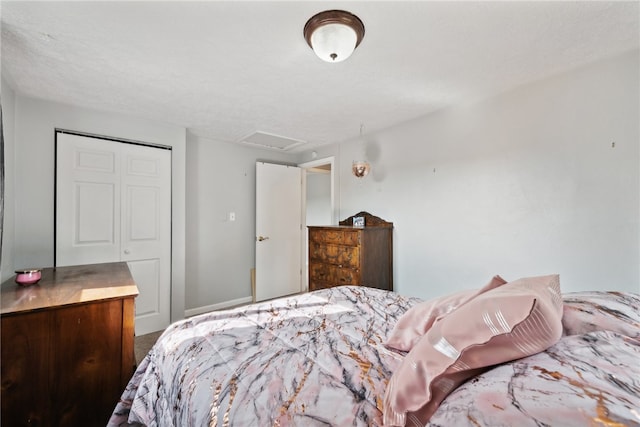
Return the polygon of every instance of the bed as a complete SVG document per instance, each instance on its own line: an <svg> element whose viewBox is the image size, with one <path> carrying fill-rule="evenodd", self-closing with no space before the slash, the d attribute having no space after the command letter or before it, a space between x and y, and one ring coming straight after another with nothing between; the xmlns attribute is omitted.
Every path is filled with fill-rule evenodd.
<svg viewBox="0 0 640 427"><path fill-rule="evenodd" d="M410 309L426 302L387 291L364 287L340 286L332 288L194 317L173 324L166 330L138 367L112 414L109 426L144 425L155 426L382 426L385 422L384 412L389 402L388 390L396 371L401 372L410 353L389 346L389 338ZM577 426L640 426L640 295L608 291L561 294L562 332L556 342L543 351L524 357L471 370L436 406L426 420L410 416L400 420L407 425L450 426L537 426L546 425ZM462 311L451 305L442 311L455 313Z"/></svg>

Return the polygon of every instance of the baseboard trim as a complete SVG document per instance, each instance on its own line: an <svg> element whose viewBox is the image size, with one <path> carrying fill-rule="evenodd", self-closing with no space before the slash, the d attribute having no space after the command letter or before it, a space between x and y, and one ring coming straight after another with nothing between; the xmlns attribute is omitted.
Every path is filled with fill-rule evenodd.
<svg viewBox="0 0 640 427"><path fill-rule="evenodd" d="M190 317L209 312L232 307L247 304L252 303L252 296L247 296L249 297L245 297L227 301L206 306L189 309L185 310L185 317Z"/></svg>

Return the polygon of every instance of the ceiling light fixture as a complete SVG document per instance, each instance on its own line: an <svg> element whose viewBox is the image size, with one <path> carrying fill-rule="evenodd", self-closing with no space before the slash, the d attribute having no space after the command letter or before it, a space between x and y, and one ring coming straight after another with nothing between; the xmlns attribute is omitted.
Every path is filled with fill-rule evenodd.
<svg viewBox="0 0 640 427"><path fill-rule="evenodd" d="M364 25L358 17L349 12L340 10L328 10L315 15L306 22L304 29L304 36L308 44L314 51L318 57L327 62L340 62L348 58L363 39L365 31Z"/></svg>

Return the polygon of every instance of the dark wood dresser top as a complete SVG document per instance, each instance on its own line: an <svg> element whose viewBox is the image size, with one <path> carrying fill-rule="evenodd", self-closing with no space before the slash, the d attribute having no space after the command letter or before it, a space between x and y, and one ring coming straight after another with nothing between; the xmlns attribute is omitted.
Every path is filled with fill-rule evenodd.
<svg viewBox="0 0 640 427"><path fill-rule="evenodd" d="M134 296L138 296L138 289L132 278L126 262L109 263L49 268L42 269L42 278L37 284L26 286L18 285L12 278L2 283L0 293L1 315L45 309L94 301Z"/></svg>

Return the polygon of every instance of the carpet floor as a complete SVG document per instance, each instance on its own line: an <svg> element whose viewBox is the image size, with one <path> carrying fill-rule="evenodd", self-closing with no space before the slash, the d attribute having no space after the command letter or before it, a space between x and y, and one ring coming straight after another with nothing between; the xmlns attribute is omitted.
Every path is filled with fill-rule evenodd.
<svg viewBox="0 0 640 427"><path fill-rule="evenodd" d="M146 355L155 343L164 330L155 332L135 337L135 345L134 343L135 353L136 365L139 365L142 360Z"/></svg>

